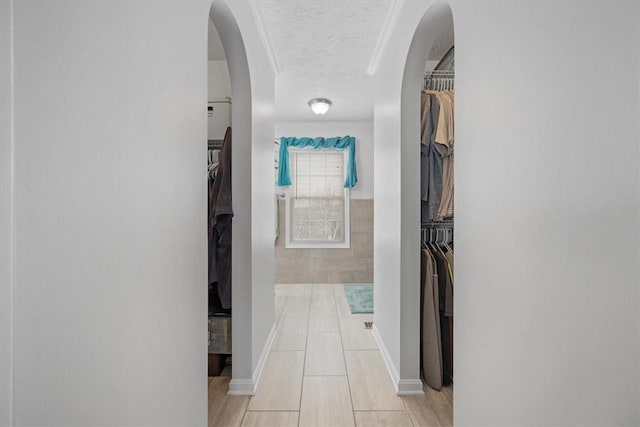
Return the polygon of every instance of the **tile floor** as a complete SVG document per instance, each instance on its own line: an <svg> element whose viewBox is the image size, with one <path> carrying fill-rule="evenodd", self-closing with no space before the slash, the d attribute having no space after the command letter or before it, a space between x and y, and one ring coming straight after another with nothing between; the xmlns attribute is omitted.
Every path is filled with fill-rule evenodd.
<svg viewBox="0 0 640 427"><path fill-rule="evenodd" d="M230 377L209 377L209 426L221 427L252 426L284 427L289 426L394 426L452 426L452 388L447 388L439 392L426 387L424 396L396 396L383 360L370 330L364 329L364 321L373 321L373 315L354 315L350 313L342 285L330 284L289 284L276 286L276 317L278 332L268 358L255 396L226 396Z"/></svg>

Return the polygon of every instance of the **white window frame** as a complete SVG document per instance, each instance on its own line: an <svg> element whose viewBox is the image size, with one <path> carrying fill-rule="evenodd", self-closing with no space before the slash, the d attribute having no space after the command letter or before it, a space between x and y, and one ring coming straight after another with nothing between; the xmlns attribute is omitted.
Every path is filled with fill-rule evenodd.
<svg viewBox="0 0 640 427"><path fill-rule="evenodd" d="M285 226L285 248L314 249L350 249L350 188L344 188L344 242L322 241L298 241L292 240L291 225L291 198L289 193L286 197ZM341 150L343 157L343 180L346 179L347 168L348 164L348 150ZM289 153L307 152L312 153L318 151L313 149L301 148L295 149L289 148ZM292 174L291 179L295 179L295 174Z"/></svg>

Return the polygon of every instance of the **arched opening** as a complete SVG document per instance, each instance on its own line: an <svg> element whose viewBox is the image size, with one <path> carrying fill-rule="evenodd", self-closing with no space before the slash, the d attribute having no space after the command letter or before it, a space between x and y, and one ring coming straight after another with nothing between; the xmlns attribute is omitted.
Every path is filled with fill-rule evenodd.
<svg viewBox="0 0 640 427"><path fill-rule="evenodd" d="M222 101L210 104L213 109L208 131L214 143L224 138L226 127L233 123L232 155L230 160L231 176L224 184L230 187L233 215L231 230L222 231L227 234L222 257L211 253L210 264L214 258L218 263L216 275L222 275L225 269L231 277L220 277L219 285L225 280L224 291L220 286L215 294L227 294L226 302L219 301L224 309L229 311L230 316L225 318L212 318L209 323L211 332L219 334L211 341L223 340L219 348L211 347L208 351L219 352L218 360L210 361L222 368L228 358L232 358L230 378L251 378L253 373L251 360L252 346L251 322L234 322L233 319L251 319L251 302L241 296L251 293L250 268L239 268L237 260L251 251L250 218L250 183L234 172L247 168L251 142L251 84L247 56L237 23L230 9L221 2L213 2L209 16L209 24L215 32L210 39L212 45L208 52L216 62L209 63L209 101ZM229 104L223 103L228 96L231 100ZM216 240L225 239L216 233ZM218 119L217 111L225 116ZM227 264L222 268L218 268L221 263ZM211 300L213 315L214 304ZM215 289L217 283L210 286Z"/></svg>
<svg viewBox="0 0 640 427"><path fill-rule="evenodd" d="M454 348L453 344L454 330L454 199L455 91L455 52L453 20L451 10L448 6L437 12L437 20L431 25L432 33L427 36L431 42L425 64L420 101L420 232L421 242L420 255L420 373L425 387L430 389L427 397L437 393L447 409L441 414L453 420Z"/></svg>
<svg viewBox="0 0 640 427"><path fill-rule="evenodd" d="M401 248L403 267L400 291L400 380L422 379L428 399L432 390L439 390L448 406L447 416L452 418L453 342L453 256L451 248L445 250L444 243L453 247L453 149L454 141L452 76L451 59L446 55L454 47L454 29L452 12L448 3L436 3L426 10L418 24L408 51L402 82L401 97L401 162L404 173L402 184L402 219L408 223L401 231ZM408 389L408 394L420 391Z"/></svg>
<svg viewBox="0 0 640 427"><path fill-rule="evenodd" d="M212 293L211 315L221 315L209 325L218 343L208 349L220 355L212 358L212 370L226 375L220 395L253 395L264 364L267 351L275 333L273 321L273 210L253 210L251 206L266 206L273 201L273 166L263 159L273 158L270 145L263 143L271 139L260 135L273 135L273 122L272 113L274 76L272 70L264 65L268 62L256 29L244 23L253 22L252 11L248 4L230 4L220 1L212 1L207 22L212 28L208 53L208 86L209 144L215 149L224 137L227 126L232 127L230 189L232 210L231 243L222 261L227 263L226 272L230 269L230 299L228 282L225 290ZM215 277L220 285L220 269L216 267ZM255 167L262 159L265 167ZM214 234L214 239L219 243L221 237Z"/></svg>
<svg viewBox="0 0 640 427"><path fill-rule="evenodd" d="M405 26L396 30L393 37L389 37L387 46L374 73L377 80L374 130L376 169L393 164L385 178L376 181L374 187L376 193L375 226L376 243L374 257L388 260L384 265L376 264L374 272L376 312L374 332L392 379L399 394L431 396L433 390L424 385L422 379L421 346L421 298L421 199L421 94L425 84L425 71L432 71L453 44L453 18L451 9L447 3L440 2L429 5L405 4L397 20ZM451 419L451 397L449 393L447 416ZM429 403L423 402L422 407L428 407Z"/></svg>
<svg viewBox="0 0 640 427"><path fill-rule="evenodd" d="M232 283L231 279L232 219L232 190L230 177L232 129L231 112L232 100L231 85L228 64L220 36L211 18L209 18L207 51L208 55L207 79L208 83L207 104L207 196L208 274L208 373L210 383L231 380L232 344Z"/></svg>

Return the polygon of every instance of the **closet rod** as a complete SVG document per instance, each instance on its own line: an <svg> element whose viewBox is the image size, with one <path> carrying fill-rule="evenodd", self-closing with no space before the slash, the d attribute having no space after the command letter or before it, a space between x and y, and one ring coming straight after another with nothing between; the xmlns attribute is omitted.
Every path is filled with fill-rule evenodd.
<svg viewBox="0 0 640 427"><path fill-rule="evenodd" d="M435 70L425 71L425 74L442 74L453 75L455 74L455 70L447 70L433 69Z"/></svg>
<svg viewBox="0 0 640 427"><path fill-rule="evenodd" d="M221 139L212 139L208 140L208 149L221 149L224 141Z"/></svg>
<svg viewBox="0 0 640 427"><path fill-rule="evenodd" d="M423 222L421 224L421 229L440 228L453 228L454 226L454 222L452 219L450 220L433 221Z"/></svg>
<svg viewBox="0 0 640 427"><path fill-rule="evenodd" d="M425 72L423 79L423 88L428 89L437 90L452 89L454 88L455 76L455 70L432 70L434 71Z"/></svg>
<svg viewBox="0 0 640 427"><path fill-rule="evenodd" d="M433 70L435 71L431 71L425 72L424 77L425 79L430 78L454 78L455 76L455 72L450 70Z"/></svg>
<svg viewBox="0 0 640 427"><path fill-rule="evenodd" d="M231 98L227 97L226 99L213 100L207 101L208 104L223 103L231 104L232 102Z"/></svg>

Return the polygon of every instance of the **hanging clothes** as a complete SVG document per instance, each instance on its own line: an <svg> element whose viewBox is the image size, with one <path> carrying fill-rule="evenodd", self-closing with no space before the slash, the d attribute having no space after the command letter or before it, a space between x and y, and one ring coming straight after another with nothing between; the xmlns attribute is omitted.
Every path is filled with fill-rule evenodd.
<svg viewBox="0 0 640 427"><path fill-rule="evenodd" d="M453 296L454 292L453 271L453 252L449 246L442 247L437 243L424 243L421 252L421 365L424 378L427 385L437 390L453 382Z"/></svg>
<svg viewBox="0 0 640 427"><path fill-rule="evenodd" d="M232 135L231 128L227 127L222 147L219 155L217 172L213 181L209 188L209 286L217 288L217 292L222 308L231 309L231 267L232 219L233 215L231 185L231 153Z"/></svg>
<svg viewBox="0 0 640 427"><path fill-rule="evenodd" d="M435 219L440 220L449 217L453 215L453 178L454 168L453 164L454 144L454 110L453 91L439 91L437 95L443 107L439 116L435 142L445 149L441 151L442 161L442 190L439 208Z"/></svg>
<svg viewBox="0 0 640 427"><path fill-rule="evenodd" d="M422 91L421 138L421 199L422 211L421 218L422 222L433 220L436 217L442 190L442 162L440 154L436 151L437 149L435 141L439 114L440 114L440 102L434 91Z"/></svg>
<svg viewBox="0 0 640 427"><path fill-rule="evenodd" d="M454 149L454 92L449 90L443 91L423 90L421 96L421 222L444 219L453 217L453 195Z"/></svg>
<svg viewBox="0 0 640 427"><path fill-rule="evenodd" d="M454 90L446 90L422 90L421 98L421 219L423 226L430 233L423 232L423 246L421 252L421 367L426 384L437 390L453 382L453 301L454 291L453 268L453 250L448 239L451 228L445 228L445 241L439 239L439 232L443 230L437 223L454 218L454 111ZM452 81L444 85L434 84L438 82L436 77L428 87L441 89L452 88ZM435 237L431 232L436 230Z"/></svg>
<svg viewBox="0 0 640 427"><path fill-rule="evenodd" d="M426 382L429 386L437 390L441 389L443 385L443 376L439 306L438 274L433 256L429 250L422 248L421 279L422 286L421 291L422 295L421 324L422 331L421 335L422 363L423 374Z"/></svg>
<svg viewBox="0 0 640 427"><path fill-rule="evenodd" d="M452 295L453 285L450 278L448 262L444 254L438 251L433 251L433 255L436 261L436 266L438 273L438 283L439 297L438 311L440 320L442 364L443 374L443 384L451 384L453 376L453 364L452 343L451 341L452 335L451 325L447 311L448 300L447 295Z"/></svg>

